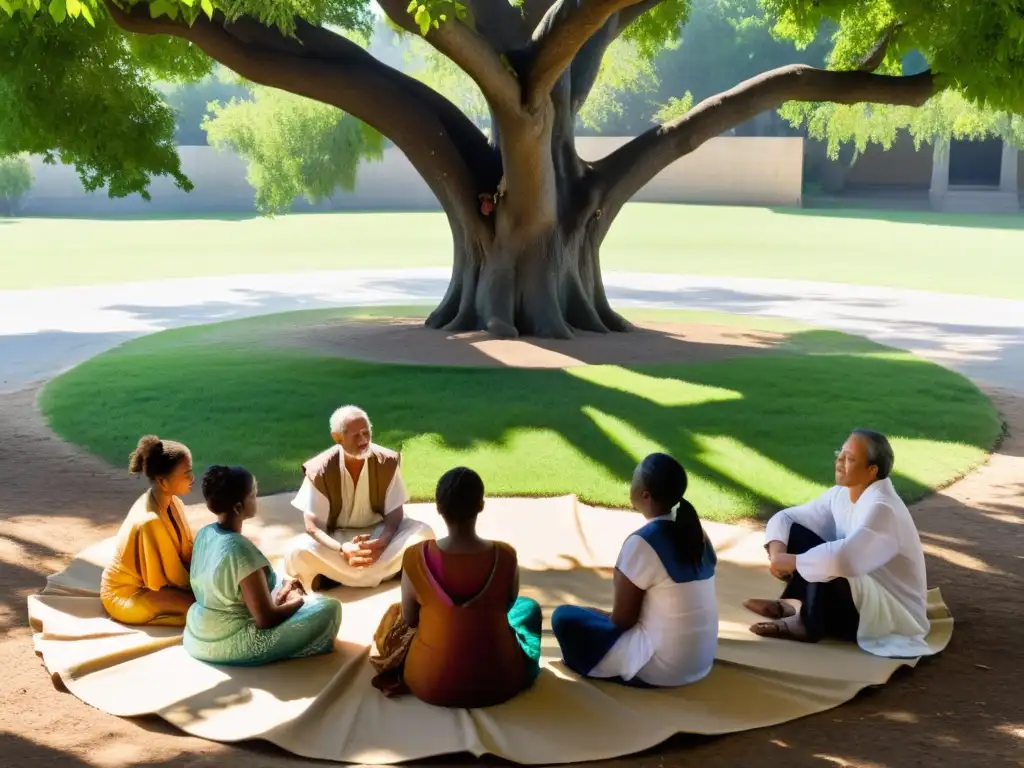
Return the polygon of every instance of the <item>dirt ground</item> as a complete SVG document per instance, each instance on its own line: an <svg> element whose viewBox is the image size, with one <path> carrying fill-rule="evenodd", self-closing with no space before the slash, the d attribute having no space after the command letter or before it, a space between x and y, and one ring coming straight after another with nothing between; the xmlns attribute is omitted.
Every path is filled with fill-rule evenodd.
<svg viewBox="0 0 1024 768"><path fill-rule="evenodd" d="M913 507L927 549L930 583L941 587L957 621L952 643L942 655L835 710L778 727L718 738L678 737L648 753L605 763L640 768L670 768L694 763L709 768L770 764L814 768L902 768L906 766L1024 766L1024 416L1024 398L991 393L1008 425L1008 436L986 466L953 486ZM248 768L322 765L288 755L265 744L226 746L186 736L157 719L124 720L96 711L56 687L33 652L26 617L26 597L43 586L45 575L63 568L75 552L113 532L141 488L124 470L110 467L60 441L47 428L35 407L36 389L0 397L0 659L0 766L191 768L195 766L244 765ZM641 362L655 353L638 350L635 336L617 361L607 350L581 352L577 339L572 350L510 343L463 347L510 365L518 353L520 365L572 365L547 355L569 355L582 362ZM690 337L676 348L667 337L682 333L677 329L659 340L658 360L680 359L665 352L710 341L716 346L757 348L772 345L771 337L744 337L734 329L719 329L706 339ZM472 758L456 756L431 761L435 765L468 764Z"/></svg>

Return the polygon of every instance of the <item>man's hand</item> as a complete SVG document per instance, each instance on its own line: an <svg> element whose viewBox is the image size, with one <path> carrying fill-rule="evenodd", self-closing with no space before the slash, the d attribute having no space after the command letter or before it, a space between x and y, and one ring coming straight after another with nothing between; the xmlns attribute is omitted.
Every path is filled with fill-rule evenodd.
<svg viewBox="0 0 1024 768"><path fill-rule="evenodd" d="M376 544L380 540L365 540L361 542L354 540L342 545L341 550L343 556L350 566L355 567L368 567L376 563L379 559L384 550L384 546L377 546L372 549L367 545L371 543Z"/></svg>
<svg viewBox="0 0 1024 768"><path fill-rule="evenodd" d="M784 552L771 557L769 569L772 575L781 580L793 574L796 570L796 556Z"/></svg>
<svg viewBox="0 0 1024 768"><path fill-rule="evenodd" d="M382 552L387 546L389 542L383 536L379 538L373 539L370 534L359 534L353 538L352 543L360 545L361 548L373 552Z"/></svg>

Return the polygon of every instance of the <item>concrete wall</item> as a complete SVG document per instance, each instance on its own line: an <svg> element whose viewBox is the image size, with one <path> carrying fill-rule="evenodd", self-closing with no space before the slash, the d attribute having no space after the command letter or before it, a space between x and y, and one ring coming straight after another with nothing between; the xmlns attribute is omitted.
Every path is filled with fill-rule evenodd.
<svg viewBox="0 0 1024 768"><path fill-rule="evenodd" d="M800 206L803 165L803 138L746 137L723 137L714 139L666 169L635 197L640 201L786 206ZM253 211L253 191L245 178L245 163L235 155L197 146L180 148L183 170L196 186L188 195L164 178L155 180L151 186L152 202L148 203L137 196L111 201L104 191L85 193L72 167L50 166L34 159L35 186L22 205L22 214L44 216L97 216L196 212L213 213L241 213ZM438 208L436 199L403 155L396 149L387 149L382 162L365 164L360 168L357 188L353 193L337 192L332 200L313 207L303 199L296 202L295 210L410 210ZM625 137L587 137L578 139L579 153L586 159L596 160L628 141Z"/></svg>
<svg viewBox="0 0 1024 768"><path fill-rule="evenodd" d="M924 144L918 152L909 134L901 134L896 140L890 150L886 151L881 145L871 144L847 172L845 176L845 183L848 188L869 187L894 187L916 188L926 190L930 187L934 150L932 145Z"/></svg>

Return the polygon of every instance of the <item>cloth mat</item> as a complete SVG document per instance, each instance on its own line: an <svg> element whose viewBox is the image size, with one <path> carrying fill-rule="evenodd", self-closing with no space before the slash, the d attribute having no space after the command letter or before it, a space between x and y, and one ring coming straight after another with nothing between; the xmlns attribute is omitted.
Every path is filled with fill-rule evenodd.
<svg viewBox="0 0 1024 768"><path fill-rule="evenodd" d="M110 557L113 541L107 539L85 550L62 572L50 577L44 592L28 599L36 649L49 671L86 703L117 716L156 714L190 734L222 743L261 738L304 757L382 765L465 751L478 756L489 753L523 764L563 763L613 758L647 749L678 733L721 734L774 725L839 706L865 687L884 684L900 665L914 666L918 659L894 660L873 657L851 644L823 643L808 645L756 637L746 629L757 618L741 607L743 598L777 596L781 585L768 574L760 530L707 522L706 528L718 551L717 589L720 606L720 642L715 668L703 682L676 690L647 690L582 680L563 666L548 622L552 609L565 602L610 608L612 571L621 542L644 521L635 513L586 507L571 496L545 499L492 499L479 520L480 535L508 541L518 550L523 594L537 599L544 609L543 670L534 687L505 705L476 711L435 708L408 697L388 699L370 685L374 670L368 659L374 631L387 606L399 599L396 581L371 591L339 588L330 593L343 603L343 618L335 653L251 669L216 667L192 660L181 647L181 631L173 628L129 628L107 619L98 597L101 569ZM245 530L272 560L281 556L284 542L302 529L301 519L284 494L261 499L259 516ZM928 594L932 628L928 641L938 651L948 645L954 622L937 589ZM432 505L407 505L406 515L428 523L442 536L445 527ZM214 519L204 507L189 508L189 522L196 530Z"/></svg>

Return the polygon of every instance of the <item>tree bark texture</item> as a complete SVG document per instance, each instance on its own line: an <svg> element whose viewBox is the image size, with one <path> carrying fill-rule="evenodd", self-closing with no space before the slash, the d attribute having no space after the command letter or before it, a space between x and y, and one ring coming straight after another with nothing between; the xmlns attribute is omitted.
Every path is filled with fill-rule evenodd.
<svg viewBox="0 0 1024 768"><path fill-rule="evenodd" d="M127 32L182 37L245 78L336 106L372 126L395 143L435 193L451 225L454 249L452 277L446 294L426 325L450 331L485 330L504 339L524 335L570 339L576 331L609 332L629 330L630 324L612 310L605 293L600 264L600 247L619 210L634 194L668 165L734 126L790 100L921 105L941 87L931 72L905 77L876 76L896 27L880 30L880 41L855 71L829 71L797 65L766 72L702 102L678 120L651 129L596 163L584 162L576 152L574 130L578 112L587 99L608 46L633 22L661 0L525 0L519 10L502 0L466 0L474 15L471 25L452 19L422 37L474 79L492 108L490 140L453 104L425 85L385 65L346 38L298 19L291 37L251 19L198 18L192 25L166 18L151 19L144 4L128 8L107 0L110 17ZM383 11L410 34L419 34L403 0L377 0Z"/></svg>

